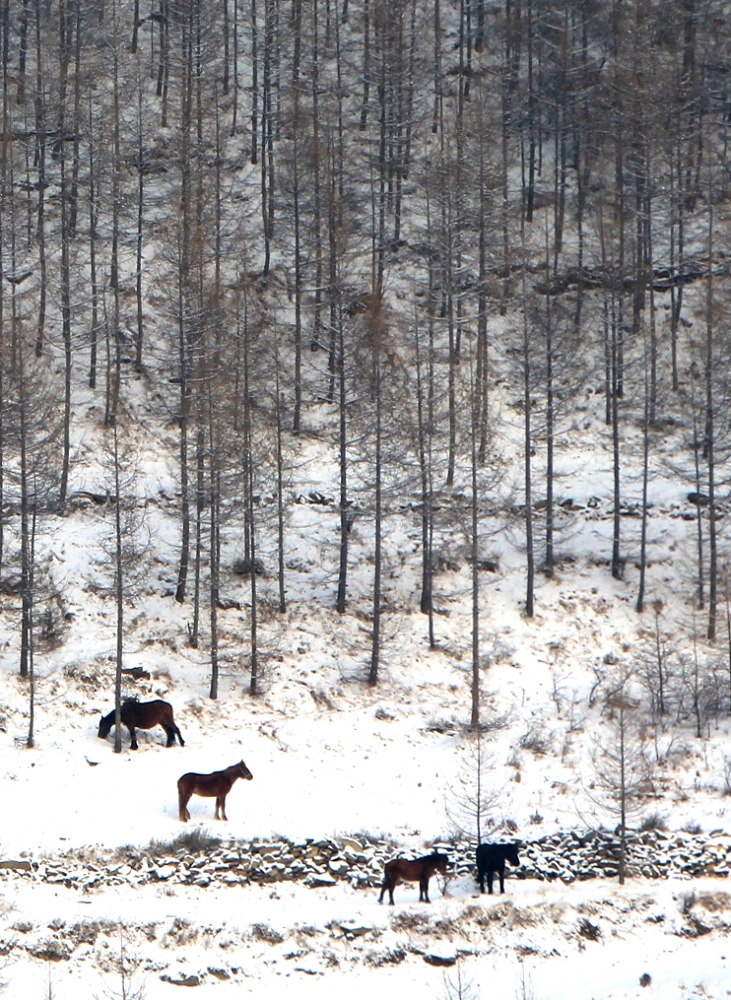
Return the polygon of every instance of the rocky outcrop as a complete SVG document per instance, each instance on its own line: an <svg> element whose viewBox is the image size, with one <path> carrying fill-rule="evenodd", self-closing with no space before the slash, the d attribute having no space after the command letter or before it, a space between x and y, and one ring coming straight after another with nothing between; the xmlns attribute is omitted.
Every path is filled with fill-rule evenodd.
<svg viewBox="0 0 731 1000"><path fill-rule="evenodd" d="M277 839L227 842L191 853L172 849L168 855L128 849L123 856L95 856L92 861L76 857L0 862L0 879L32 878L85 891L112 885L133 885L154 882L233 885L297 880L314 887L334 885L343 880L358 888L374 888L380 885L385 860L401 852L397 844L359 836L295 842ZM520 852L521 865L510 872L511 877L569 882L614 877L618 874L619 839L610 833L594 831L582 833L572 831L523 842ZM663 878L675 875L727 877L731 868L731 836L721 832L705 835L652 831L633 834L628 839L627 870L631 877ZM474 845L461 841L435 843L434 848L449 854L452 864L451 877L475 877Z"/></svg>

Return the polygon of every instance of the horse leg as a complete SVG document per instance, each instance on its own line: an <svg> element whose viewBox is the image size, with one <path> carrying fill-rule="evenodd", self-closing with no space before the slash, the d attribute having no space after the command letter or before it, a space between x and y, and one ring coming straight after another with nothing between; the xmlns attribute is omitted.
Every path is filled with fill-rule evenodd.
<svg viewBox="0 0 731 1000"><path fill-rule="evenodd" d="M428 892L429 876L427 875L420 880L420 900L425 902L430 903Z"/></svg>
<svg viewBox="0 0 731 1000"><path fill-rule="evenodd" d="M504 872L505 870L504 865L498 871L499 876L500 888L501 895L504 893Z"/></svg>
<svg viewBox="0 0 731 1000"><path fill-rule="evenodd" d="M166 746L169 747L174 746L175 742L175 736L174 729L166 725L163 725L167 738Z"/></svg>
<svg viewBox="0 0 731 1000"><path fill-rule="evenodd" d="M226 794L216 797L216 804L215 819L221 819L227 822L227 816L225 810L225 806Z"/></svg>
<svg viewBox="0 0 731 1000"><path fill-rule="evenodd" d="M184 741L180 731L174 723L173 725L174 734L176 734L180 745L184 747Z"/></svg>
<svg viewBox="0 0 731 1000"><path fill-rule="evenodd" d="M131 740L130 750L138 750L138 745L136 739L136 734L134 726L128 724L127 727L129 731Z"/></svg>
<svg viewBox="0 0 731 1000"><path fill-rule="evenodd" d="M388 877L389 876L385 876L381 887L381 891L378 900L379 904L382 903L384 894L385 894L386 890L390 888L390 883Z"/></svg>
<svg viewBox="0 0 731 1000"><path fill-rule="evenodd" d="M187 804L190 798L190 795L185 793L182 789L179 788L179 820L186 823L190 818L190 814L187 808Z"/></svg>
<svg viewBox="0 0 731 1000"><path fill-rule="evenodd" d="M494 873L492 869L488 869L487 875L488 885L488 893L491 894L493 893L493 879Z"/></svg>
<svg viewBox="0 0 731 1000"><path fill-rule="evenodd" d="M381 903L385 892L388 891L389 895L389 904L394 905L393 893L396 882L389 874L385 874L378 902Z"/></svg>

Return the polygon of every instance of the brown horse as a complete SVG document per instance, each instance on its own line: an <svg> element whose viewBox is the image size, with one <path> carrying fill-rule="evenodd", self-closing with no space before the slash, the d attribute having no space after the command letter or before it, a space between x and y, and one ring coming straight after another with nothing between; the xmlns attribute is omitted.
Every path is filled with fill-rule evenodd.
<svg viewBox="0 0 731 1000"><path fill-rule="evenodd" d="M437 871L446 876L448 861L448 855L436 852L413 860L409 860L399 857L389 861L385 864L384 878L379 899L380 904L387 889L389 893L389 904L394 905L393 892L396 885L402 881L418 881L420 890L419 901L430 902L428 895L428 884L431 876Z"/></svg>
<svg viewBox="0 0 731 1000"><path fill-rule="evenodd" d="M235 781L239 778L250 780L254 777L242 759L240 762L225 769L208 774L188 773L182 775L178 781L179 817L181 821L186 822L190 817L187 805L192 795L196 794L205 797L216 797L215 818L226 820L225 805L226 797Z"/></svg>
<svg viewBox="0 0 731 1000"><path fill-rule="evenodd" d="M173 746L177 737L181 746L185 745L184 740L174 720L173 710L170 704L162 700L155 700L148 702L138 702L135 698L124 700L121 706L121 722L128 728L131 739L130 749L134 750L138 749L135 729L151 729L158 725L162 726L167 736L167 747ZM98 731L98 736L103 739L107 737L111 729L115 724L115 712L113 711L101 718Z"/></svg>

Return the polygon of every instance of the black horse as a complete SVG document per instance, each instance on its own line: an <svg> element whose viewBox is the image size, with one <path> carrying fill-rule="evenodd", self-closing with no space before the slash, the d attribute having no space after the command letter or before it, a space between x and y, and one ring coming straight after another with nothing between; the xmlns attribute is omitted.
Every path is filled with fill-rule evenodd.
<svg viewBox="0 0 731 1000"><path fill-rule="evenodd" d="M500 886L500 892L504 894L504 885L505 865L507 860L516 867L519 863L518 847L514 844L501 843L493 844L482 843L478 847L476 853L476 860L478 872L478 880L481 892L484 892L484 886L485 876L487 876L489 894L493 892L493 874L498 873Z"/></svg>
<svg viewBox="0 0 731 1000"><path fill-rule="evenodd" d="M156 700L148 702L138 702L135 698L124 700L121 706L121 723L128 728L131 740L130 749L134 750L138 749L135 728L150 729L159 724L164 729L167 737L167 747L174 746L176 735L182 747L184 742L180 731L174 721L173 710L170 704L162 700ZM111 729L115 724L115 712L113 711L102 717L99 725L98 736L103 739L107 737Z"/></svg>

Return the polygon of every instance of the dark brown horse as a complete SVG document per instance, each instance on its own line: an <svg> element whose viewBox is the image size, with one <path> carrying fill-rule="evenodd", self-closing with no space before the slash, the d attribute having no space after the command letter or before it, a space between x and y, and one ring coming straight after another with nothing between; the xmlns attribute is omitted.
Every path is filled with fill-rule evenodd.
<svg viewBox="0 0 731 1000"><path fill-rule="evenodd" d="M192 795L196 794L205 797L216 797L215 819L227 820L225 805L226 797L235 781L239 778L250 780L254 777L242 759L240 762L225 769L208 774L188 773L182 775L178 781L179 817L181 821L186 822L190 817L187 805Z"/></svg>
<svg viewBox="0 0 731 1000"><path fill-rule="evenodd" d="M409 860L399 857L389 861L385 864L384 878L379 899L380 904L387 889L389 893L389 904L394 905L393 892L396 885L402 881L418 881L420 890L419 901L430 902L428 895L428 884L432 875L437 871L445 876L448 864L448 855L436 852L413 860Z"/></svg>
<svg viewBox="0 0 731 1000"><path fill-rule="evenodd" d="M185 745L184 740L174 720L173 710L170 704L162 700L155 700L148 702L140 702L132 698L124 701L121 706L121 721L129 730L131 741L130 749L134 750L138 749L135 729L151 729L160 724L165 731L167 738L166 747L174 746L176 735L181 746ZM107 737L110 731L115 724L115 712L113 711L101 718L98 731L98 736L103 739Z"/></svg>

